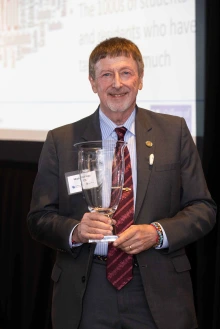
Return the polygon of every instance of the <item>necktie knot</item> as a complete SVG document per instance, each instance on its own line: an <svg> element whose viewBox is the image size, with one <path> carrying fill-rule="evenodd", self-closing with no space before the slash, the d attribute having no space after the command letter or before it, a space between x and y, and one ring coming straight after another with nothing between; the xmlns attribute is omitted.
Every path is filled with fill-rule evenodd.
<svg viewBox="0 0 220 329"><path fill-rule="evenodd" d="M126 129L123 125L122 127L115 128L115 131L118 137L119 142L120 141L124 141L124 136L127 130L127 127Z"/></svg>

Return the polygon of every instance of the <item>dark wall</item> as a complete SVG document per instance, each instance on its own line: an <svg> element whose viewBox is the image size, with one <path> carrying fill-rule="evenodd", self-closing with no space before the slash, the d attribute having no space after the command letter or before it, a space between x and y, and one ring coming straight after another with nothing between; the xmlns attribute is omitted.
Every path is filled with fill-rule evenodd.
<svg viewBox="0 0 220 329"><path fill-rule="evenodd" d="M16 141L8 141L0 140L0 160L1 162L8 161L22 163L33 163L37 164L38 162L43 143L44 142L38 142Z"/></svg>

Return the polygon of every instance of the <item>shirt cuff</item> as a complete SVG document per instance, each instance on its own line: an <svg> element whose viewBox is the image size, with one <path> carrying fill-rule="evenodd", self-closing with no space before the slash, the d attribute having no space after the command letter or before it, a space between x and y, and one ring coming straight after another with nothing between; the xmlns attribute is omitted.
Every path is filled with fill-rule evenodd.
<svg viewBox="0 0 220 329"><path fill-rule="evenodd" d="M72 236L73 232L75 229L79 224L76 224L73 228L70 233L69 240L69 244L70 248L78 247L79 246L83 244L81 243L72 243Z"/></svg>

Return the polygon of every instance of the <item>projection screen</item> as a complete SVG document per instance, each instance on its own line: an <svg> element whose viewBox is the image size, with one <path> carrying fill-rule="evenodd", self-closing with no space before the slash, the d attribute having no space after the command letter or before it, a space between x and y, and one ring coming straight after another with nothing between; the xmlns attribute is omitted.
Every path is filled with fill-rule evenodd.
<svg viewBox="0 0 220 329"><path fill-rule="evenodd" d="M98 106L99 102L97 95L93 93L88 78L88 59L90 53L97 43L112 36L121 36L130 39L136 43L143 54L145 66L144 84L143 89L138 95L137 104L142 107L158 112L174 114L185 118L192 135L195 139L196 133L196 68L195 59L196 55L195 42L196 29L195 12L195 0L92 0L86 1L66 0L0 0L0 140L44 141L48 130L80 119L94 112Z"/></svg>

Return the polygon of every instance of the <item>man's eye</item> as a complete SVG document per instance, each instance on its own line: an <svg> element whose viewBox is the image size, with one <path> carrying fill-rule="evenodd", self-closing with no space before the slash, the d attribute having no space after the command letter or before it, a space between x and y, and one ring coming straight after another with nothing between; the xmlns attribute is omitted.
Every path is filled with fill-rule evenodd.
<svg viewBox="0 0 220 329"><path fill-rule="evenodd" d="M110 76L110 73L104 73L103 76L108 76L106 77Z"/></svg>

